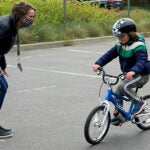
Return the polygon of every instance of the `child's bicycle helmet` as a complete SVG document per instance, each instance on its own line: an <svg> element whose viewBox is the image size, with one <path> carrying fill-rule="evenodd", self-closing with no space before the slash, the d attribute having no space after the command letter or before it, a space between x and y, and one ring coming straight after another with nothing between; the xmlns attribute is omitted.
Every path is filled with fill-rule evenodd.
<svg viewBox="0 0 150 150"><path fill-rule="evenodd" d="M122 34L123 33L136 32L136 25L134 21L132 19L128 18L123 18L121 19L120 19L117 21L116 22L113 26L112 32L114 36L118 36Z"/></svg>

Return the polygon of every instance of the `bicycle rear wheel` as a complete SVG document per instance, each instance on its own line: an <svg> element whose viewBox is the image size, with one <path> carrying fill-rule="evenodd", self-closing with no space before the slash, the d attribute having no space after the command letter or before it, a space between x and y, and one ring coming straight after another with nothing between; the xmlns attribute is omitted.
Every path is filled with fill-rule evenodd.
<svg viewBox="0 0 150 150"><path fill-rule="evenodd" d="M143 130L147 130L150 129L150 95L147 95L143 97L143 100L147 102L147 106L145 107L143 111L140 115L144 115L140 117L138 117L134 120L137 122L137 126L141 129Z"/></svg>
<svg viewBox="0 0 150 150"><path fill-rule="evenodd" d="M109 129L110 123L110 113L109 111L107 115L105 111L105 106L98 106L94 108L91 112L87 118L86 123L85 121L84 132L85 138L87 141L89 143L93 145L100 143L104 138L106 135Z"/></svg>

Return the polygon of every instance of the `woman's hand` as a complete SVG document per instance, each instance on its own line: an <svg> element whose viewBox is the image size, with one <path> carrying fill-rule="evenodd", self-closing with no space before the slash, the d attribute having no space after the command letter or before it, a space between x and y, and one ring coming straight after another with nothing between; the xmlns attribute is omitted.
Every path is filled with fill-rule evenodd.
<svg viewBox="0 0 150 150"><path fill-rule="evenodd" d="M8 72L7 74L6 70L2 70L3 75L6 75L4 76L9 77Z"/></svg>

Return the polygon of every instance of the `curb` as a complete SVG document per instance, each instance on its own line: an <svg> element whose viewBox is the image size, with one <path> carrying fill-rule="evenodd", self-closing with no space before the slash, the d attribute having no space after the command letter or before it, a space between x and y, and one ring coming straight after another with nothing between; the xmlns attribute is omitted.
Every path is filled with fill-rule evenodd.
<svg viewBox="0 0 150 150"><path fill-rule="evenodd" d="M58 47L70 46L82 44L96 43L99 42L105 42L109 40L116 40L116 38L112 36L105 36L103 37L90 38L80 39L71 40L63 41L47 42L38 43L32 44L24 44L20 45L21 51L24 50L28 50L43 49L57 48ZM17 46L15 45L12 49L12 50L16 50Z"/></svg>

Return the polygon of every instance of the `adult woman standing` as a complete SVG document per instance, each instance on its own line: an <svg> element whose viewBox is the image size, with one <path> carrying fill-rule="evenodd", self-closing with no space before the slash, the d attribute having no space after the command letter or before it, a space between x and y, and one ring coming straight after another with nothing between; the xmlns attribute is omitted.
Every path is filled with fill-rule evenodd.
<svg viewBox="0 0 150 150"><path fill-rule="evenodd" d="M35 15L35 8L31 5L27 3L23 2L19 2L21 3L15 4L13 5L11 14L0 17L0 108L1 110L2 106L8 87L8 84L5 78L5 76L7 77L9 76L7 72L6 71L6 63L5 54L9 52L14 45L17 37L19 37L18 34L19 29L23 28L24 27L29 27L33 23ZM5 138L10 137L14 134L13 133L12 129L6 129L1 126L0 127L0 138Z"/></svg>

